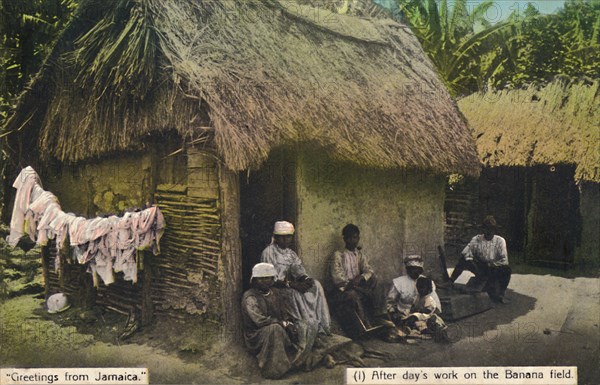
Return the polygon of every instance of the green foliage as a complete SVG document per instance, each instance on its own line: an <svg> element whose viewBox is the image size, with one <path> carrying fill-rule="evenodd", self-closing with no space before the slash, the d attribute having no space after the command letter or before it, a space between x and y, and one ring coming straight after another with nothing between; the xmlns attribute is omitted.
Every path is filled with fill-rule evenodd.
<svg viewBox="0 0 600 385"><path fill-rule="evenodd" d="M14 106L17 97L29 80L39 69L44 58L49 52L54 41L70 17L77 5L77 0L0 0L0 38L2 42L0 53L0 127L8 116L9 112Z"/></svg>
<svg viewBox="0 0 600 385"><path fill-rule="evenodd" d="M565 7L555 15L541 15L529 7L524 17L512 16L515 27L501 42L494 52L495 57L501 60L502 64L489 73L486 79L493 88L520 87L532 83L547 83L557 76L573 79L586 78L600 78L600 42L599 38L600 22L600 1L571 0L565 3Z"/></svg>
<svg viewBox="0 0 600 385"><path fill-rule="evenodd" d="M399 10L405 22L409 24L425 50L453 95L469 94L481 87L481 77L482 59L486 59L486 55L494 44L506 30L510 28L511 22L501 23L493 26L486 20L485 15L489 8L493 5L493 1L486 1L479 4L469 12L467 6L467 0L457 0L451 8L446 0L398 0ZM480 31L475 31L479 27L485 27Z"/></svg>
<svg viewBox="0 0 600 385"><path fill-rule="evenodd" d="M448 179L447 183L448 187L452 190L465 183L465 178L462 174L458 174L454 173L449 175L448 174Z"/></svg>
<svg viewBox="0 0 600 385"><path fill-rule="evenodd" d="M541 15L531 3L522 14L513 13L506 21L491 26L484 16L493 2L483 2L468 12L466 0L457 0L450 9L447 0L397 0L401 18L409 24L443 79L454 96L465 95L491 87L496 88L517 87L536 82L545 83L557 76L564 76L575 79L584 77L600 78L600 0L567 0L564 8L555 15Z"/></svg>
<svg viewBox="0 0 600 385"><path fill-rule="evenodd" d="M43 61L50 51L53 43L71 16L76 7L79 0L0 0L0 127L4 127L4 123L15 106L18 96L29 81L40 68ZM0 131L0 194L0 211L5 201L3 187L8 155L4 146L6 133Z"/></svg>

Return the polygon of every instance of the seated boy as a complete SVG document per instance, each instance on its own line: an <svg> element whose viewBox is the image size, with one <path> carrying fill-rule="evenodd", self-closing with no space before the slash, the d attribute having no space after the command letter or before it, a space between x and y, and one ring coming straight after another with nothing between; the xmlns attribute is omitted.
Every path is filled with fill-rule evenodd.
<svg viewBox="0 0 600 385"><path fill-rule="evenodd" d="M377 284L377 278L366 257L358 245L360 240L360 231L356 225L348 224L341 230L346 248L342 251L336 251L333 256L330 269L330 276L334 287L332 297L333 302L340 324L348 336L354 339L361 336L372 327L369 313L373 313L373 298L374 290Z"/></svg>

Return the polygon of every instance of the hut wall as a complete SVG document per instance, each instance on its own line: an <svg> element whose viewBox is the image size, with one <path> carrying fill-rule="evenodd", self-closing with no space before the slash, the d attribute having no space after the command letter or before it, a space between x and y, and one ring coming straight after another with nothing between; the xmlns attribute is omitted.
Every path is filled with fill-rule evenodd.
<svg viewBox="0 0 600 385"><path fill-rule="evenodd" d="M476 234L480 231L481 215L479 205L479 179L467 177L455 185L446 187L446 195L444 207L445 215L445 251L448 267L453 267L458 261L461 252L465 246L472 238Z"/></svg>
<svg viewBox="0 0 600 385"><path fill-rule="evenodd" d="M121 213L127 209L141 206L151 199L150 193L151 177L151 155L121 155L117 157L105 159L99 162L72 166L64 166L58 170L42 173L41 177L44 189L53 192L58 198L64 211L73 212L79 215L90 217L105 214Z"/></svg>
<svg viewBox="0 0 600 385"><path fill-rule="evenodd" d="M221 209L218 165L212 153L189 148L175 156L167 156L173 149L159 146L153 151L138 155L121 155L92 164L86 164L49 171L47 176L42 176L44 188L56 194L64 210L88 217L105 214L122 214L124 210L142 206L148 203L157 203L164 214L167 226L162 239L160 256L143 253L143 271L138 274L138 280L136 284L119 279L108 287L101 284L96 293L96 303L127 313L134 305L146 312L181 317L186 313L220 321L223 317L222 281L226 275L222 264ZM89 275L77 265L64 265L63 280L59 280L53 269L53 257L47 256L50 270L50 292L66 290L74 295L88 284ZM87 303L87 298L80 298L77 303ZM236 190L232 187L227 190L229 196ZM85 278L76 278L83 273ZM145 314L148 320L152 314Z"/></svg>
<svg viewBox="0 0 600 385"><path fill-rule="evenodd" d="M437 249L437 245L443 245L444 235L444 198L445 178L426 173L374 170L332 161L322 154L301 152L298 157L297 172L297 195L298 251L309 273L327 285L326 277L331 256L336 249L343 249L342 228L349 223L355 223L361 230L361 243L379 277L383 291L389 285L392 279L403 272L402 256L418 253L426 258L426 272L438 277L441 271Z"/></svg>
<svg viewBox="0 0 600 385"><path fill-rule="evenodd" d="M219 321L223 318L223 300L221 290L224 275L222 261L222 225L218 166L213 154L194 148L187 148L181 156L164 158L160 156L156 165L157 182L155 199L162 211L167 225L161 243L161 254L153 259L153 276L152 295L156 313L172 316L187 314L197 315Z"/></svg>
<svg viewBox="0 0 600 385"><path fill-rule="evenodd" d="M600 223L600 184L591 182L582 182L579 188L581 193L580 198L580 209L582 224L581 239L580 246L576 252L576 259L578 263L586 265L597 266L600 264L600 239L599 235Z"/></svg>

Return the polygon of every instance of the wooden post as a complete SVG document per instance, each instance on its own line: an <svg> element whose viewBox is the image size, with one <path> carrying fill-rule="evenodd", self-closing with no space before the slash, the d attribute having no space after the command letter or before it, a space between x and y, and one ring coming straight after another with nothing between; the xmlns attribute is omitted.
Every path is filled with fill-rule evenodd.
<svg viewBox="0 0 600 385"><path fill-rule="evenodd" d="M442 272L442 278L443 282L447 282L451 279L450 278L448 274L447 267L446 257L444 248L440 245L438 245L438 250L439 256Z"/></svg>
<svg viewBox="0 0 600 385"><path fill-rule="evenodd" d="M42 271L44 283L44 296L46 302L49 296L50 285L49 278L49 256L50 258L49 251L49 244L45 245L41 249Z"/></svg>
<svg viewBox="0 0 600 385"><path fill-rule="evenodd" d="M96 288L94 287L92 275L87 273L81 268L79 274L80 280L81 296L80 301L81 307L85 309L91 309L96 303Z"/></svg>
<svg viewBox="0 0 600 385"><path fill-rule="evenodd" d="M239 178L237 173L228 170L220 164L219 169L219 181L222 228L222 249L221 254L222 261L221 266L223 275L222 290L222 302L224 321L222 340L226 343L240 341L242 337L241 326L241 305L242 277L241 248L239 231L240 225L240 205Z"/></svg>
<svg viewBox="0 0 600 385"><path fill-rule="evenodd" d="M143 254L144 262L143 260L142 282L141 305L141 318L142 326L147 326L153 321L154 309L152 298L152 253L144 250Z"/></svg>
<svg viewBox="0 0 600 385"><path fill-rule="evenodd" d="M66 246L58 250L57 258L61 259L60 260L60 266L58 272L59 276L59 280L58 280L60 292L66 293L66 279L67 281L66 272L67 274L66 267L66 261L69 256L70 247Z"/></svg>

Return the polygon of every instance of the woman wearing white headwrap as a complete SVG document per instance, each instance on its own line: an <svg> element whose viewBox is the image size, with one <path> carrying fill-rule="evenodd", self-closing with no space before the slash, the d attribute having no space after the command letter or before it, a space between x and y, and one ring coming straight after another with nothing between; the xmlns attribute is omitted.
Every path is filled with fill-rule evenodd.
<svg viewBox="0 0 600 385"><path fill-rule="evenodd" d="M320 333L330 334L330 316L329 309L322 286L318 281L309 277L298 255L290 247L295 228L290 222L280 221L275 223L273 235L273 242L262 252L261 261L272 264L277 271L275 286L282 288L288 297L291 309L299 319L318 321Z"/></svg>
<svg viewBox="0 0 600 385"><path fill-rule="evenodd" d="M445 333L446 326L439 315L442 311L441 303L435 289L435 285L432 280L422 275L424 263L422 257L418 255L409 255L404 260L407 274L393 279L392 286L388 294L386 302L387 310L388 314L395 325L401 328L407 327L411 328L414 327L411 316L417 316L417 320L424 323L415 329L420 332L426 329L430 333L435 334L436 339L447 340ZM420 280L430 287L424 287L420 292L418 283ZM415 315L416 311L420 315Z"/></svg>
<svg viewBox="0 0 600 385"><path fill-rule="evenodd" d="M251 281L252 287L244 293L242 300L242 314L244 338L247 347L256 357L263 377L276 379L281 377L293 367L302 366L311 352L317 333L317 326L316 321L308 322L296 319L289 312L280 290L272 288L277 273L273 265L266 263L259 263L253 267Z"/></svg>
<svg viewBox="0 0 600 385"><path fill-rule="evenodd" d="M416 284L417 280L423 272L424 263L422 257L418 255L410 255L405 258L404 262L407 274L393 279L391 288L388 294L386 303L387 310L394 320L395 317L401 318L407 316L410 312L412 306L416 304L419 299L419 295ZM432 296L441 310L441 304L434 285L432 289Z"/></svg>

